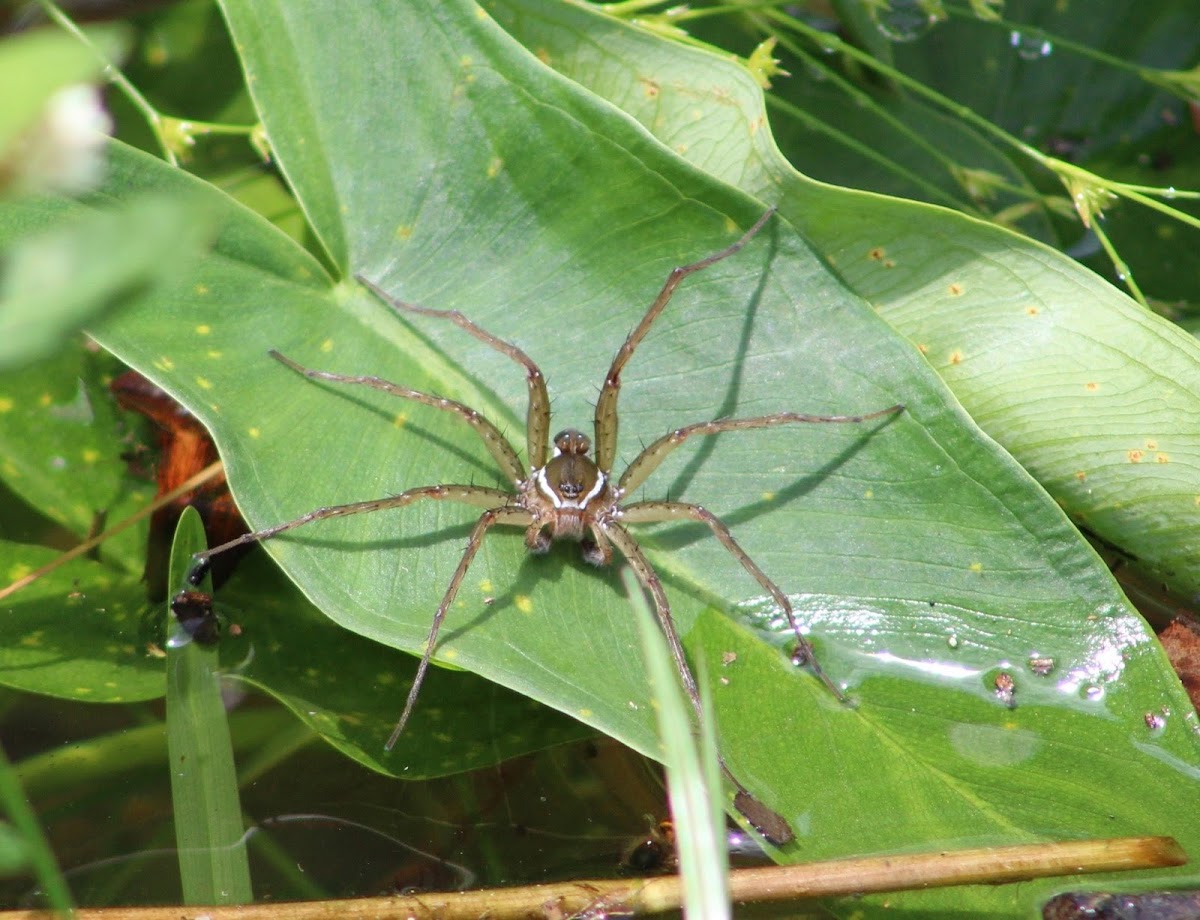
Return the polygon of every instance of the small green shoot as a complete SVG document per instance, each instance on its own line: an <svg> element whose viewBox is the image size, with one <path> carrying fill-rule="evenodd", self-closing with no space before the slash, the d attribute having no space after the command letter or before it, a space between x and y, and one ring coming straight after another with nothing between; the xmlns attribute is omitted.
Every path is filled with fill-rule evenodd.
<svg viewBox="0 0 1200 920"><path fill-rule="evenodd" d="M249 903L252 895L244 829L229 728L220 693L218 654L215 645L194 641L180 641L181 629L173 613L168 609L167 689L166 698L167 735L176 836L185 905L213 905ZM182 584L193 553L204 548L204 534L199 515L189 507L180 520L172 550L170 584ZM207 578L200 591L211 592L211 582Z"/></svg>
<svg viewBox="0 0 1200 920"><path fill-rule="evenodd" d="M702 673L699 681L705 717L697 744L693 734L691 712L665 640L638 582L628 568L622 572L625 589L635 607L654 700L674 826L676 844L684 890L684 912L691 920L729 918L730 914L727 855L724 838L724 820L718 797L720 786L716 741L711 718L711 700L706 696Z"/></svg>

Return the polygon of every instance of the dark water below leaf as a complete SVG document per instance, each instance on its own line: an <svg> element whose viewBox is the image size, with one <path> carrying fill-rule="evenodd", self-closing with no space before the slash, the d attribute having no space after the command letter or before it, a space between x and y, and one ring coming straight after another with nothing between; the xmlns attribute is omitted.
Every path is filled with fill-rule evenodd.
<svg viewBox="0 0 1200 920"><path fill-rule="evenodd" d="M241 790L255 894L258 901L371 896L409 889L436 890L622 875L625 851L647 836L650 823L665 816L665 792L656 766L618 744L601 739L558 747L475 772L431 781L401 782L367 770L315 739L245 783ZM159 718L154 706L90 707L13 694L2 723L4 741L17 765L63 747L62 767L42 770L27 782L33 802L79 906L178 904L181 898L164 742L159 758L141 742L131 743L125 758L102 752L90 758L67 756L64 744L98 747L103 740L117 741L104 751L120 750L121 737L145 737L144 728ZM28 878L0 881L0 905L6 908L40 906L39 894ZM288 721L292 718L269 701L251 696L239 708ZM253 770L262 747L238 760L243 776ZM96 770L96 758L107 760L106 769ZM232 720L236 747L239 722Z"/></svg>

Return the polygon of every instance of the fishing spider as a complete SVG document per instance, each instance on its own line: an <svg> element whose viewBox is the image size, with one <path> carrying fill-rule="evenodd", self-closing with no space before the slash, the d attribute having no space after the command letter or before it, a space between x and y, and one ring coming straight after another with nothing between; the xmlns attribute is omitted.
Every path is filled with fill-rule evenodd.
<svg viewBox="0 0 1200 920"><path fill-rule="evenodd" d="M796 423L857 423L902 411L900 405L859 416L814 415L785 412L752 418L720 419L678 428L647 446L614 483L611 472L616 455L618 427L617 401L624 367L683 279L739 252L762 228L775 212L771 208L734 244L701 260L674 269L644 316L617 352L602 386L594 414L595 458L591 458L592 441L577 429L566 429L554 436L554 455L547 459L551 412L544 375L519 347L491 335L456 310L437 310L397 301L361 275L357 279L399 314L413 314L444 318L525 368L528 391L526 443L529 466L527 471L513 446L491 421L462 403L421 392L372 376L353 376L308 369L272 349L270 356L308 379L363 385L460 416L479 436L513 487L513 492L473 485L436 485L414 488L385 498L320 508L293 520L239 537L196 555L187 580L195 586L202 580L213 556L247 543L263 540L319 520L405 506L421 500L448 500L486 509L472 528L466 547L431 624L417 672L398 723L385 747L390 750L408 722L434 651L442 623L487 532L496 524L524 527L526 548L534 554L545 553L555 539L569 539L580 543L584 560L599 567L611 562L614 546L626 559L650 597L689 698L700 714L700 696L671 616L669 602L659 578L626 524L687 521L704 523L748 573L769 593L787 618L796 640L795 662L806 661L816 676L842 701L846 697L820 667L810 644L800 629L787 596L740 547L725 524L700 505L676 501L640 501L626 504L621 501L640 486L669 454L691 437ZM749 794L726 769L740 796Z"/></svg>

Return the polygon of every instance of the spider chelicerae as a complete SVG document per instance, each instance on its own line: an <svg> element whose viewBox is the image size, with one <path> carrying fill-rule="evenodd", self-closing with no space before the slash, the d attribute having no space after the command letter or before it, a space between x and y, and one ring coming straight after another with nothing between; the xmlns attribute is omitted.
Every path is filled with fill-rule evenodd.
<svg viewBox="0 0 1200 920"><path fill-rule="evenodd" d="M770 596L785 615L796 639L795 662L805 662L830 691L844 702L842 691L823 671L798 624L787 596L739 545L726 525L701 505L679 501L622 501L640 487L671 452L692 437L798 423L857 423L901 412L902 404L861 415L816 415L787 412L749 418L725 418L680 427L648 445L615 481L612 475L618 436L617 404L623 369L683 279L739 252L768 222L776 209L770 208L738 241L704 259L673 269L653 303L614 356L594 409L594 442L577 429L565 429L553 437L554 453L548 458L551 409L544 374L523 350L488 333L456 310L436 310L395 300L361 275L356 279L398 313L444 318L525 368L528 393L526 436L528 470L514 447L493 423L467 405L370 376L355 376L308 369L272 349L270 356L309 379L366 386L459 416L477 433L514 489L509 491L475 485L440 484L415 488L384 498L320 508L295 519L245 535L195 555L186 580L197 586L208 570L212 557L238 546L267 539L319 520L401 507L423 500L445 500L483 508L430 626L420 663L401 715L385 749L391 749L409 720L437 642L438 633L486 533L497 524L524 527L527 550L544 554L555 539L578 541L584 560L599 567L611 563L614 547L624 556L651 599L691 704L701 715L700 696L670 612L670 604L659 577L626 525L656 522L698 522L704 524ZM780 818L761 809L722 762L723 772L738 790L737 807L761 829ZM785 822L768 836L780 843L791 838Z"/></svg>

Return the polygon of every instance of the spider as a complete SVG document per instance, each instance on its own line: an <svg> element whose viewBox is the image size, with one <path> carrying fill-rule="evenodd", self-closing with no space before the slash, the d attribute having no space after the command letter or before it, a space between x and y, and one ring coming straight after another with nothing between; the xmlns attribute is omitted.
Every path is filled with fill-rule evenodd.
<svg viewBox="0 0 1200 920"><path fill-rule="evenodd" d="M528 552L546 553L554 540L578 541L585 561L599 567L611 563L614 548L624 556L651 599L686 691L699 716L701 698L672 618L664 586L626 524L687 521L703 523L782 610L796 639L795 663L806 663L836 698L845 702L844 694L823 671L796 620L788 598L739 545L726 525L701 505L677 501L622 501L641 486L671 452L692 437L797 423L857 423L901 412L902 404L861 415L815 415L786 412L750 418L725 418L680 427L648 445L615 480L612 475L618 436L617 404L623 369L684 278L738 253L765 226L776 210L771 207L738 241L708 257L672 270L654 301L615 355L600 392L594 412L594 442L577 429L565 429L553 437L554 454L547 458L551 411L544 375L525 351L488 333L457 310L439 310L397 301L361 275L355 278L400 315L412 314L446 319L524 368L528 391L526 438L528 469L522 464L515 448L493 423L465 404L408 388L373 376L354 376L309 369L272 349L270 356L308 379L366 386L458 416L477 433L513 488L512 492L475 485L434 485L415 488L388 497L316 509L295 519L239 537L195 555L186 579L193 587L203 580L213 557L247 543L259 542L316 521L404 506L424 500L445 500L483 508L430 626L420 662L401 715L384 749L390 750L405 728L434 652L442 623L487 532L496 525L522 526ZM774 815L746 814L758 805L722 763L723 771L739 791L735 804L761 829ZM774 837L791 839L785 822Z"/></svg>

